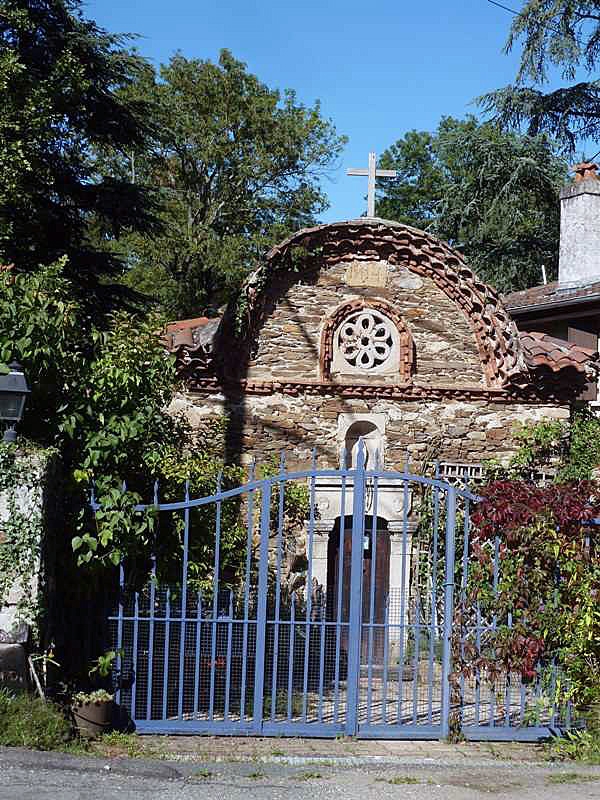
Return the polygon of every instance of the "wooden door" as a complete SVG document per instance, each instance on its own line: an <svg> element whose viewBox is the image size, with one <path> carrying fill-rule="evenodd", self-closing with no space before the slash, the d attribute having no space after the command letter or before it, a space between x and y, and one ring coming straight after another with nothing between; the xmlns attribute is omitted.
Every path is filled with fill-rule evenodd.
<svg viewBox="0 0 600 800"><path fill-rule="evenodd" d="M376 535L375 571L373 623L382 624L385 620L385 609L389 588L390 541L388 530L380 528ZM340 538L338 530L334 530L330 536L328 555L328 617L335 621L338 617L339 579L339 548ZM372 523L368 519L365 524L365 538L363 544L362 617L363 624L369 624L371 613L371 580L373 572L373 547L371 531ZM341 621L346 624L349 620L352 541L352 528L345 528L343 539L344 550L341 601ZM380 629L380 634L374 635L371 644L373 659L376 663L382 663L384 644ZM362 635L361 662L366 664L369 648L369 636ZM348 632L346 627L342 633L342 648L347 650Z"/></svg>

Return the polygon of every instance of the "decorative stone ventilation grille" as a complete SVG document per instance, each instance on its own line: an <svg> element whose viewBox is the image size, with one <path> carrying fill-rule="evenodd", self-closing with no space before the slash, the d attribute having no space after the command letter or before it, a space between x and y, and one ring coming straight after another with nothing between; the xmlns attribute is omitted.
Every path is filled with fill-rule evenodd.
<svg viewBox="0 0 600 800"><path fill-rule="evenodd" d="M338 307L325 323L322 333L320 353L321 376L330 381L333 375L371 376L380 375L394 378L397 383L409 382L413 373L415 357L413 340L401 316L385 302L377 299L365 300L361 299L348 302Z"/></svg>
<svg viewBox="0 0 600 800"><path fill-rule="evenodd" d="M371 309L367 309L350 315L342 324L338 330L336 345L339 349L344 360L347 364L356 369L370 370L380 365L384 365L391 357L394 346L393 327L391 321L378 312Z"/></svg>

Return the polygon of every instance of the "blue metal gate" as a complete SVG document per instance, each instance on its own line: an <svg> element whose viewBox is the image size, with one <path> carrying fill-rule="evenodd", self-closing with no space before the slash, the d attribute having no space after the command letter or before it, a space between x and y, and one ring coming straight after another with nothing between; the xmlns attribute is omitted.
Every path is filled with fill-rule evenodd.
<svg viewBox="0 0 600 800"><path fill-rule="evenodd" d="M370 456L360 441L353 465L332 469L286 470L283 460L278 475L251 479L244 486L226 489L219 484L211 496L161 502L156 488L153 504L137 506L140 511L152 510L158 517L156 547L149 561L150 580L139 586L139 565L121 563L118 607L110 619L114 644L122 654L117 661L117 701L127 709L139 732L319 736L345 735L376 738L441 738L458 729L471 739L537 739L569 724L569 708L557 708L547 671L527 685L515 674L487 676L476 667L465 675L453 671L453 655L479 651L486 633L511 620L483 619L477 609L466 609L470 546L470 510L478 497L441 479L385 470L365 463ZM306 491L307 518L301 532L287 517L287 496ZM203 575L198 571L197 551L210 556L213 568ZM502 565L495 547L495 590ZM92 498L94 511L102 507Z"/></svg>

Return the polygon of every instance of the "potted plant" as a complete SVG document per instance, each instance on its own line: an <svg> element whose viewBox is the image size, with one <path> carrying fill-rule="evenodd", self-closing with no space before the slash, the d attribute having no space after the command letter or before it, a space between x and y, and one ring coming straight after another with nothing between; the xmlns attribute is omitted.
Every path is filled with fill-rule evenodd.
<svg viewBox="0 0 600 800"><path fill-rule="evenodd" d="M110 729L113 716L113 694L103 688L97 688L88 692L78 692L73 696L72 709L73 715L79 734L86 738L94 738ZM99 678L106 682L112 671L114 662L121 652L112 650L107 652L96 660L89 672L90 679Z"/></svg>

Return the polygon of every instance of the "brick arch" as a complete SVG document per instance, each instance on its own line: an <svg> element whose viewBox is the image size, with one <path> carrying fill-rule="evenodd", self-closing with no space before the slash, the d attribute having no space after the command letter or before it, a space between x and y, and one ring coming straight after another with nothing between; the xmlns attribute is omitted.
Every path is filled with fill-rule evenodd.
<svg viewBox="0 0 600 800"><path fill-rule="evenodd" d="M503 387L512 379L527 370L516 326L495 290L477 278L460 254L446 243L424 232L403 224L379 219L360 219L317 226L299 231L275 247L268 253L265 265L252 275L245 287L245 302L248 315L249 330L260 325L266 288L275 272L288 271L298 274L313 274L342 262L358 259L387 261L391 265L405 266L412 272L431 279L462 311L470 325L477 343L484 376L488 387Z"/></svg>
<svg viewBox="0 0 600 800"><path fill-rule="evenodd" d="M409 382L415 370L415 346L411 332L401 316L394 309L391 305L384 301L376 299L360 299L344 302L326 320L321 333L320 348L320 369L321 377L325 380L330 380L333 355L334 336L338 328L349 315L358 311L369 309L381 312L395 325L399 335L399 354L398 369L401 382Z"/></svg>

